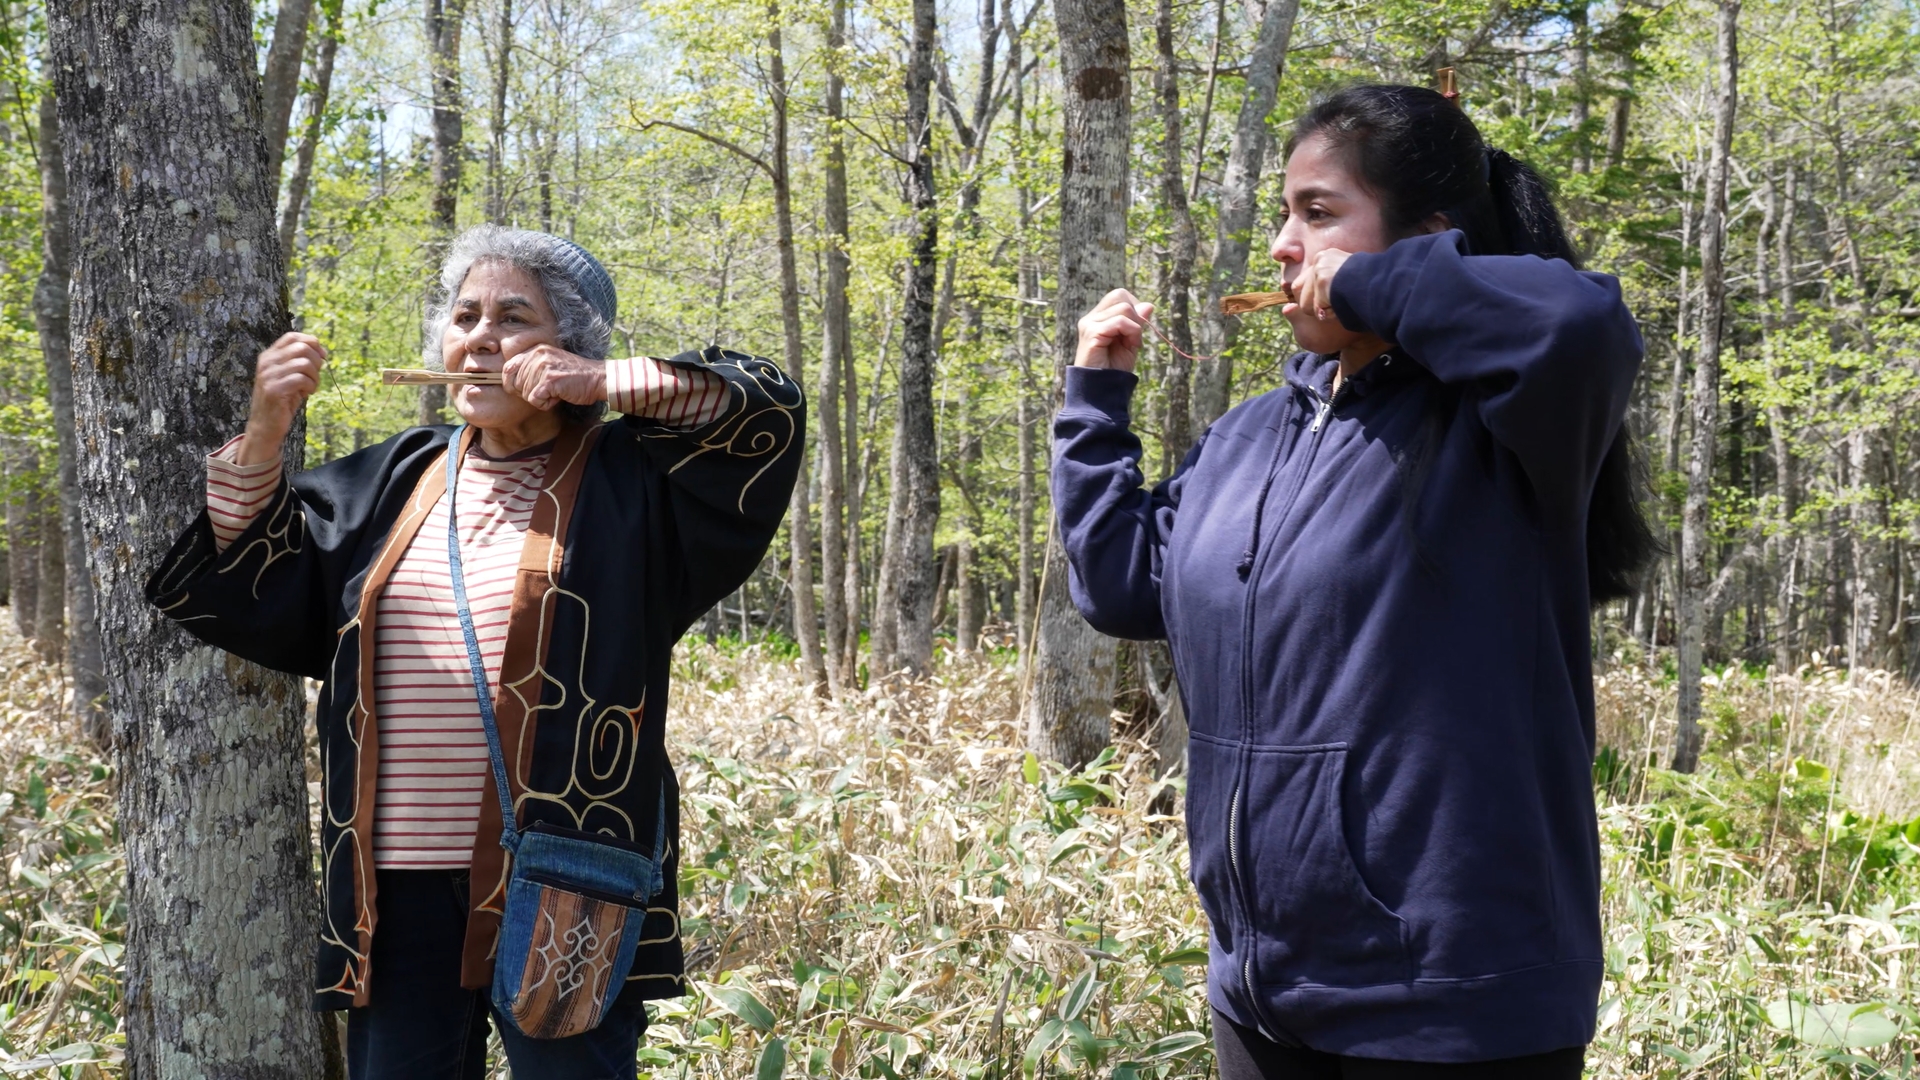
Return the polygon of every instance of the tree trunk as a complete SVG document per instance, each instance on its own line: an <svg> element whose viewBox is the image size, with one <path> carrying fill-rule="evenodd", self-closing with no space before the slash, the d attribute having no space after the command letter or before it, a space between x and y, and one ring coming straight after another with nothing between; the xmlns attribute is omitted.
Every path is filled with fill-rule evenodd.
<svg viewBox="0 0 1920 1080"><path fill-rule="evenodd" d="M1632 102L1632 96L1628 93L1621 93L1614 98L1608 129L1608 162L1610 166L1617 168L1623 164L1628 137Z"/></svg>
<svg viewBox="0 0 1920 1080"><path fill-rule="evenodd" d="M439 266L455 227L462 170L463 115L459 59L466 0L425 0L425 29L429 50L431 89L431 188L429 221L433 235L428 247L429 290L436 288ZM445 385L431 385L420 388L418 424L441 424L448 400Z"/></svg>
<svg viewBox="0 0 1920 1080"><path fill-rule="evenodd" d="M1247 71L1246 92L1238 116L1223 180L1206 300L1201 319L1201 352L1211 359L1199 366L1192 397L1193 430L1203 430L1227 410L1232 380L1232 362L1229 354L1239 325L1220 313L1220 299L1239 290L1245 280L1250 248L1255 238L1258 184L1273 141L1266 122L1274 104L1300 0L1269 0Z"/></svg>
<svg viewBox="0 0 1920 1080"><path fill-rule="evenodd" d="M57 477L63 550L64 590L67 611L66 656L74 716L85 739L104 750L108 739L103 700L105 692L102 650L92 580L88 572L86 534L81 519L69 312L71 249L67 187L56 97L50 90L42 95L39 112L38 151L42 185L42 265L34 296L35 316L47 374L49 402L58 442L59 462Z"/></svg>
<svg viewBox="0 0 1920 1080"><path fill-rule="evenodd" d="M847 589L847 541L845 521L847 454L850 444L843 440L840 415L843 374L851 364L849 303L848 204L844 140L844 84L846 0L833 0L827 30L824 179L825 259L822 374L817 407L822 438L821 553L828 681L833 694L843 693L854 683L856 631L849 624L849 607Z"/></svg>
<svg viewBox="0 0 1920 1080"><path fill-rule="evenodd" d="M956 450L955 485L961 495L954 552L955 651L961 655L971 655L977 647L982 627L982 590L976 538L986 527L976 501L977 480L983 440L973 431L977 422L971 395L965 395L957 404L957 424L961 432Z"/></svg>
<svg viewBox="0 0 1920 1080"><path fill-rule="evenodd" d="M1590 64L1591 44L1589 0L1579 0L1567 10L1573 26L1574 50L1574 124L1578 140L1578 151L1574 167L1581 173L1591 173L1593 168L1593 142L1589 128L1591 116L1591 87Z"/></svg>
<svg viewBox="0 0 1920 1080"><path fill-rule="evenodd" d="M775 0L768 8L769 27L767 39L770 93L773 112L773 149L771 167L780 278L785 370L797 387L804 387L804 354L798 274L795 258L789 154L789 91L784 64L780 4ZM792 492L788 522L790 545L790 587L792 599L793 632L799 645L803 669L816 691L826 691L827 675L821 648L814 591L811 489L808 457L803 454Z"/></svg>
<svg viewBox="0 0 1920 1080"><path fill-rule="evenodd" d="M1780 624L1775 651L1775 666L1782 675L1796 670L1802 657L1798 590L1799 544L1794 523L1800 506L1799 475L1792 447L1787 437L1789 417L1780 395L1774 394L1769 414L1783 527L1780 532L1781 547L1776 560L1777 578L1776 604ZM1793 324L1792 241L1796 220L1797 176L1791 165L1787 171L1784 194L1774 193L1780 204L1773 236L1775 273L1772 282L1779 307L1773 317L1762 322L1770 338ZM1769 352L1769 372L1776 378L1786 375L1785 366L1774 366ZM1763 311L1770 300L1762 297Z"/></svg>
<svg viewBox="0 0 1920 1080"><path fill-rule="evenodd" d="M505 225L507 221L504 150L506 129L506 110L510 79L510 64L515 32L512 11L512 0L500 0L499 39L494 75L492 106L490 118L490 141L487 168L487 218L490 223Z"/></svg>
<svg viewBox="0 0 1920 1080"><path fill-rule="evenodd" d="M1165 415L1162 439L1164 475L1170 475L1184 458L1193 441L1190 396L1192 371L1190 358L1181 354L1193 352L1190 306L1193 268L1197 255L1197 237L1188 203L1183 176L1183 152L1177 59L1174 48L1173 0L1157 0L1155 29L1156 51L1155 86L1162 128L1160 189L1163 209L1169 218L1169 248L1162 262L1163 272L1159 294L1165 312L1162 321L1175 348L1169 349L1163 376Z"/></svg>
<svg viewBox="0 0 1920 1080"><path fill-rule="evenodd" d="M1853 614L1848 666L1855 669L1898 669L1901 665L1896 614L1896 574L1890 545L1885 537L1888 531L1888 465L1885 433L1877 426L1853 426L1846 435L1846 450L1855 493L1848 507L1852 537Z"/></svg>
<svg viewBox="0 0 1920 1080"><path fill-rule="evenodd" d="M891 600L887 611L876 612L874 655L884 670L923 674L931 670L935 579L933 538L940 511L940 483L933 401L933 382L936 348L933 336L938 226L930 111L936 12L935 0L913 0L911 55L907 71L908 199L913 215L914 238L903 291L902 339L886 543L881 562L881 595Z"/></svg>
<svg viewBox="0 0 1920 1080"><path fill-rule="evenodd" d="M861 614L864 610L865 560L863 529L865 500L875 449L872 440L863 448L858 438L862 428L870 432L877 428L871 406L862 424L858 367L852 363L849 345L846 360L842 367L844 424L845 484L847 490L845 592L848 629L843 673L849 686L857 685L859 670L859 639ZM885 366L887 346L893 322L887 318L883 325L882 339L876 359L872 403L877 404L881 374Z"/></svg>
<svg viewBox="0 0 1920 1080"><path fill-rule="evenodd" d="M270 184L277 192L293 106L300 90L300 70L304 60L313 0L281 0L276 16L273 35L262 79L263 134L268 155L267 176Z"/></svg>
<svg viewBox="0 0 1920 1080"><path fill-rule="evenodd" d="M1705 632L1703 607L1713 578L1709 529L1718 413L1718 387L1726 286L1724 260L1729 160L1738 99L1737 0L1720 0L1717 25L1718 53L1715 126L1706 178L1701 225L1701 282L1703 294L1691 405L1692 430L1687 467L1687 487L1682 519L1679 613L1677 730L1671 768L1691 773L1697 765L1702 740L1700 731L1702 652Z"/></svg>
<svg viewBox="0 0 1920 1080"><path fill-rule="evenodd" d="M114 641L106 672L128 877L124 997L129 1077L309 1078L322 1073L321 1021L310 1012L310 959L318 925L303 761L305 697L301 682L198 644L145 601L143 580L204 503L204 455L242 429L255 354L287 327L281 264L275 254L275 193L266 172L249 5L235 0L87 0L49 8L74 241L72 315L81 490L103 639ZM296 429L286 449L297 467L301 434Z"/></svg>
<svg viewBox="0 0 1920 1080"><path fill-rule="evenodd" d="M1226 30L1226 0L1216 0L1215 25L1211 45L1208 75L1202 101L1199 125L1196 134L1192 176L1187 193L1187 200L1190 205L1198 196L1220 70L1219 63Z"/></svg>
<svg viewBox="0 0 1920 1080"><path fill-rule="evenodd" d="M39 554L37 600L32 641L41 658L51 664L64 660L66 647L65 622L65 540L59 500L50 493L40 499Z"/></svg>
<svg viewBox="0 0 1920 1080"><path fill-rule="evenodd" d="M314 88L309 101L309 109L296 152L294 171L289 183L286 201L281 213L278 230L283 260L291 265L298 225L305 210L318 143L323 131L335 58L344 29L340 24L340 18L329 9L326 28L316 50L313 73Z"/></svg>
<svg viewBox="0 0 1920 1080"><path fill-rule="evenodd" d="M1033 346L1038 333L1034 308L1039 292L1038 266L1032 250L1033 195L1026 161L1018 154L1013 161L1018 205L1018 252L1015 349L1022 382L1017 397L1017 443L1018 465L1016 524L1017 561L1014 610L1017 655L1023 671L1030 670L1033 658L1034 610L1038 557L1035 548L1035 521L1037 510L1037 434L1035 429L1040 411L1033 367ZM1011 0L1005 0L1008 6L1003 22L1009 29L1009 66L1012 82L1010 105L1017 147L1027 144L1032 137L1026 126L1023 48L1023 31L1011 13Z"/></svg>
<svg viewBox="0 0 1920 1080"><path fill-rule="evenodd" d="M1125 6L1122 0L1054 0L1063 85L1064 152L1060 199L1060 261L1055 311L1056 387L1061 386L1076 349L1078 318L1106 292L1125 281L1130 121L1130 56ZM1030 694L1024 705L1028 744L1036 754L1077 768L1108 745L1117 662L1117 643L1093 630L1077 612L1069 596L1065 552L1055 530L1046 546Z"/></svg>
<svg viewBox="0 0 1920 1080"><path fill-rule="evenodd" d="M38 625L38 605L40 525L43 519L37 457L26 451L16 450L9 454L7 471L6 528L10 605L16 630L22 638L32 640Z"/></svg>

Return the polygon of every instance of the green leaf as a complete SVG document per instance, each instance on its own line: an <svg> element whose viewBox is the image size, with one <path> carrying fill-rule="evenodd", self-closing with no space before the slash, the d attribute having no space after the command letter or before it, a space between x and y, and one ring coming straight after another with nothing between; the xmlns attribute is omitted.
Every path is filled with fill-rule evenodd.
<svg viewBox="0 0 1920 1080"><path fill-rule="evenodd" d="M1037 757L1030 750L1025 757L1022 770L1023 777L1029 786L1038 786L1041 779L1041 769Z"/></svg>
<svg viewBox="0 0 1920 1080"><path fill-rule="evenodd" d="M25 793L24 800L32 809L36 817L42 816L47 808L49 796L48 790L40 772L36 769L30 775Z"/></svg>
<svg viewBox="0 0 1920 1080"><path fill-rule="evenodd" d="M1176 965L1202 965L1208 963L1209 959L1208 949L1203 948L1184 948L1165 955L1159 958L1157 962L1161 966Z"/></svg>
<svg viewBox="0 0 1920 1080"><path fill-rule="evenodd" d="M1083 829L1069 829L1056 838L1050 846L1047 861L1047 866L1053 866L1063 859L1079 851L1087 850L1088 845L1081 840Z"/></svg>
<svg viewBox="0 0 1920 1080"><path fill-rule="evenodd" d="M1090 1067L1097 1068L1103 1055L1098 1041L1084 1021L1074 1020L1066 1023L1066 1029L1084 1063Z"/></svg>
<svg viewBox="0 0 1920 1080"><path fill-rule="evenodd" d="M1796 758L1793 763L1793 769L1797 777L1803 780L1825 783L1831 781L1832 773L1830 768L1821 763L1801 758Z"/></svg>
<svg viewBox="0 0 1920 1080"><path fill-rule="evenodd" d="M1206 1044L1208 1040L1204 1034L1191 1031L1170 1034L1152 1042L1138 1052L1138 1059L1145 1061L1151 1061L1174 1057L1191 1051Z"/></svg>
<svg viewBox="0 0 1920 1080"><path fill-rule="evenodd" d="M755 1075L757 1080L781 1080L784 1073L787 1060L786 1042L782 1039L777 1037L769 1040L763 1048L759 1056Z"/></svg>
<svg viewBox="0 0 1920 1080"><path fill-rule="evenodd" d="M1082 781L1074 780L1063 784L1047 793L1047 798L1054 803L1085 802L1092 802L1102 798L1105 793L1104 789L1099 786Z"/></svg>
<svg viewBox="0 0 1920 1080"><path fill-rule="evenodd" d="M1899 1035L1899 1023L1883 1013L1884 1003L1815 1005L1792 999L1783 999L1768 1004L1766 1011L1768 1022L1778 1029L1790 1033L1801 1042L1820 1047L1862 1049L1883 1045Z"/></svg>
<svg viewBox="0 0 1920 1080"><path fill-rule="evenodd" d="M1059 1019L1051 1019L1042 1025L1030 1042L1022 1058L1023 1069L1028 1074L1036 1073L1041 1059L1065 1033L1065 1026Z"/></svg>
<svg viewBox="0 0 1920 1080"><path fill-rule="evenodd" d="M771 1010L751 989L736 985L720 985L701 981L695 984L702 994L723 1010L735 1016L763 1034L770 1033L776 1020Z"/></svg>
<svg viewBox="0 0 1920 1080"><path fill-rule="evenodd" d="M1084 972L1071 984L1063 997L1059 1015L1061 1020L1072 1023L1082 1014L1092 998L1096 986L1094 969L1090 968Z"/></svg>

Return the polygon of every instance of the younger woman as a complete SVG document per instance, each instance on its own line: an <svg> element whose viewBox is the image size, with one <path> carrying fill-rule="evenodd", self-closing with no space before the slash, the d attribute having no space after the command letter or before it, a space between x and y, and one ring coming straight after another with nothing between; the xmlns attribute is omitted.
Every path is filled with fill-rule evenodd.
<svg viewBox="0 0 1920 1080"><path fill-rule="evenodd" d="M1636 503L1623 418L1643 346L1614 278L1582 271L1538 176L1484 140L1469 118L1436 92L1397 85L1343 90L1301 117L1288 144L1284 225L1272 248L1295 302L1282 309L1304 351L1287 363L1285 387L1238 405L1203 435L1173 479L1144 491L1128 413L1147 306L1117 290L1080 321L1078 354L1056 424L1054 487L1077 605L1095 627L1120 637L1170 640L1192 730L1188 806L1192 877L1213 930L1209 982L1221 1078L1579 1077L1602 978L1598 847L1590 771L1594 740L1588 617L1593 604L1620 594L1654 545Z"/></svg>

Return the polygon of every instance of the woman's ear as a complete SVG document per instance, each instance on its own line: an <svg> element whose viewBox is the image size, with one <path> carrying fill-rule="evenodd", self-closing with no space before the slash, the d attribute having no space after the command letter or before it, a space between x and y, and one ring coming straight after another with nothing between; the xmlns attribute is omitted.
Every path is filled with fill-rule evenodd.
<svg viewBox="0 0 1920 1080"><path fill-rule="evenodd" d="M1417 234L1432 234L1446 231L1461 226L1452 221L1448 214L1443 211L1437 211L1420 222L1417 228Z"/></svg>

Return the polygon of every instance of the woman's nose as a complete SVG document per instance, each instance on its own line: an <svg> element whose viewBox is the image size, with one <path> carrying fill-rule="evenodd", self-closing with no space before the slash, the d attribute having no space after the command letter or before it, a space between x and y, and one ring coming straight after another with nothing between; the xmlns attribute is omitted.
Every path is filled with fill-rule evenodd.
<svg viewBox="0 0 1920 1080"><path fill-rule="evenodd" d="M466 334L466 350L473 353L489 353L497 350L499 345L497 327L490 319L480 319Z"/></svg>
<svg viewBox="0 0 1920 1080"><path fill-rule="evenodd" d="M1272 260L1282 263L1298 263L1304 261L1304 251L1293 226L1293 222L1290 217L1275 235L1271 244L1269 253Z"/></svg>

